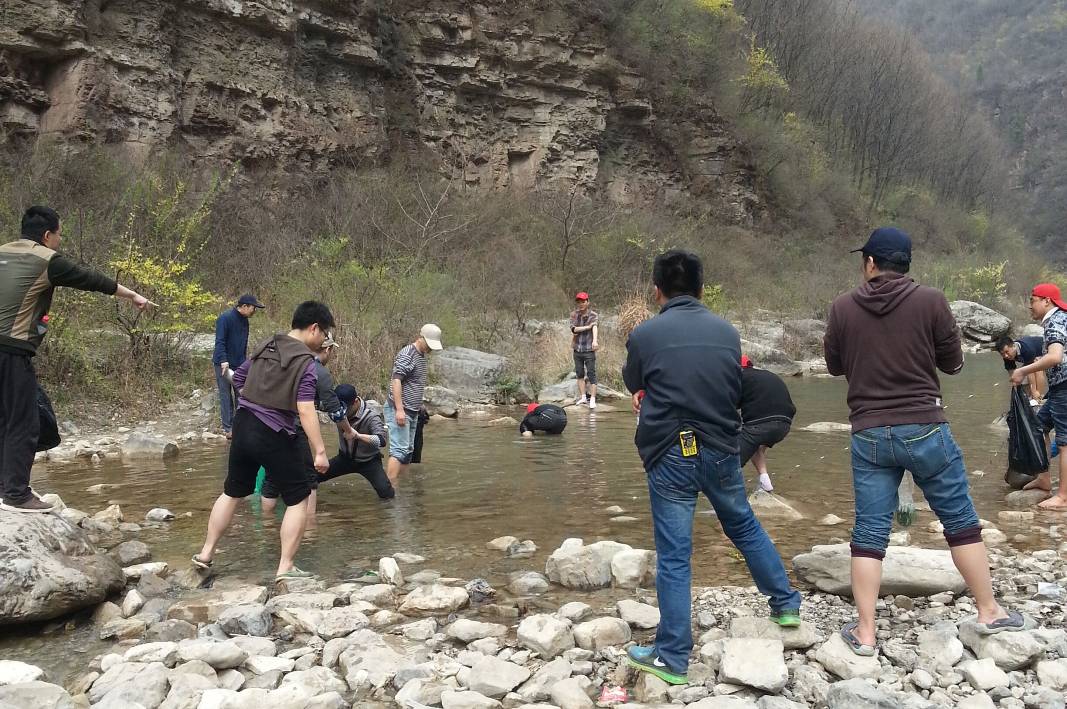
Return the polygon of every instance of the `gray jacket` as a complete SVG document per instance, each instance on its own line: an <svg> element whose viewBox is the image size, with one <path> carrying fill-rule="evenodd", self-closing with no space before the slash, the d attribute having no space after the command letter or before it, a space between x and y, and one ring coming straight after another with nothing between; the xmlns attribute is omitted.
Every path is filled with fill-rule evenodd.
<svg viewBox="0 0 1067 709"><path fill-rule="evenodd" d="M359 409L347 412L347 417L352 428L358 433L377 437L378 445L361 441L355 441L355 452L349 452L349 443L343 439L341 453L350 457L357 462L364 462L380 456L382 448L387 444L388 438L387 428L381 415L367 406L366 401L361 401Z"/></svg>

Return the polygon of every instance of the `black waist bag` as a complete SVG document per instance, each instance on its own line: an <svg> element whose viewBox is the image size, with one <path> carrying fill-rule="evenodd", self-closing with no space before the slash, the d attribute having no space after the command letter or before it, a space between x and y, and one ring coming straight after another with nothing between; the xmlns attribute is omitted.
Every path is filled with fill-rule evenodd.
<svg viewBox="0 0 1067 709"><path fill-rule="evenodd" d="M42 387L38 386L37 391L37 398L40 426L36 450L39 452L49 450L59 445L61 441L57 419L50 401Z"/></svg>
<svg viewBox="0 0 1067 709"><path fill-rule="evenodd" d="M1005 474L1005 481L1012 487L1018 489L1038 475L1048 470L1049 461L1044 439L1042 427L1029 403L1029 398L1021 384L1013 388L1007 422L1009 429L1008 468Z"/></svg>

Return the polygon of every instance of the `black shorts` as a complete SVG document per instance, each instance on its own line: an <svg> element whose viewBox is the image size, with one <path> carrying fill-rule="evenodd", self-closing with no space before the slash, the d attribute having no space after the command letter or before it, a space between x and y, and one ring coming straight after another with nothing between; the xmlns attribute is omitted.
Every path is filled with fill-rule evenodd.
<svg viewBox="0 0 1067 709"><path fill-rule="evenodd" d="M594 385L597 383L596 364L596 352L583 352L573 351L576 379L586 379L588 383Z"/></svg>
<svg viewBox="0 0 1067 709"><path fill-rule="evenodd" d="M329 468L326 474L321 477L321 482L352 473L357 473L363 476L372 486L380 499L392 499L395 495L395 491L389 480L383 465L381 456L377 456L369 460L357 461L352 458L344 451L339 451L338 455L331 459Z"/></svg>
<svg viewBox="0 0 1067 709"><path fill-rule="evenodd" d="M746 465L760 446L772 447L783 440L789 433L791 426L791 421L780 419L772 419L765 421L757 422L751 425L743 424L739 436L741 466Z"/></svg>
<svg viewBox="0 0 1067 709"><path fill-rule="evenodd" d="M308 497L311 491L306 470L305 450L310 454L306 441L302 442L298 435L275 431L261 421L251 412L246 409L238 409L234 417L233 438L229 451L228 470L223 492L229 497L240 498L253 494L259 468L263 467L266 472L266 480L289 507L298 504Z"/></svg>
<svg viewBox="0 0 1067 709"><path fill-rule="evenodd" d="M314 459L305 433L302 428L297 428L297 439L302 449L301 454L308 485L312 491L318 488L320 477L317 470L314 467ZM273 499L279 496L277 487L272 483L270 479L266 479L262 487L261 496L268 499Z"/></svg>

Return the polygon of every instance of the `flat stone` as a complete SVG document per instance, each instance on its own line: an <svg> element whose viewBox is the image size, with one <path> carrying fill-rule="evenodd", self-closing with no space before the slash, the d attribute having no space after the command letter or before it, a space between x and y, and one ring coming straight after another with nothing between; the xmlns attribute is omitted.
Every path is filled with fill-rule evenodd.
<svg viewBox="0 0 1067 709"><path fill-rule="evenodd" d="M959 639L980 659L991 658L999 668L1007 671L1025 669L1044 654L1045 645L1037 639L1032 631L1003 632L998 634L986 636L979 633L976 623L972 619L959 624Z"/></svg>
<svg viewBox="0 0 1067 709"><path fill-rule="evenodd" d="M276 596L267 601L266 606L272 612L282 609L301 608L320 610L329 610L338 604L338 597L333 594L324 592L313 592L309 593L288 593Z"/></svg>
<svg viewBox="0 0 1067 709"><path fill-rule="evenodd" d="M484 638L494 637L498 638L506 635L508 630L506 626L492 623L485 623L463 618L455 621L446 628L446 636L467 643Z"/></svg>
<svg viewBox="0 0 1067 709"><path fill-rule="evenodd" d="M158 662L169 668L176 666L179 656L177 642L154 642L134 646L126 651L123 658L126 662L153 663Z"/></svg>
<svg viewBox="0 0 1067 709"><path fill-rule="evenodd" d="M426 618L421 620L406 624L401 626L397 629L406 638L413 640L422 641L427 640L437 632L437 621L433 618Z"/></svg>
<svg viewBox="0 0 1067 709"><path fill-rule="evenodd" d="M220 613L228 607L245 604L263 604L267 599L267 589L262 586L243 586L236 588L217 588L197 591L186 595L168 610L167 618L182 620L192 624L209 623L217 621Z"/></svg>
<svg viewBox="0 0 1067 709"><path fill-rule="evenodd" d="M557 683L569 678L572 673L572 664L564 658L559 657L543 665L532 677L516 690L520 697L526 702L537 702L547 700L550 696L551 688Z"/></svg>
<svg viewBox="0 0 1067 709"><path fill-rule="evenodd" d="M502 706L500 702L474 691L459 691L447 690L441 693L441 702L443 709L497 709Z"/></svg>
<svg viewBox="0 0 1067 709"><path fill-rule="evenodd" d="M730 636L736 638L773 639L782 642L785 650L801 650L806 649L823 640L814 626L806 621L802 621L800 626L792 628L783 628L767 618L754 616L740 616L732 619L729 632Z"/></svg>
<svg viewBox="0 0 1067 709"><path fill-rule="evenodd" d="M183 661L200 660L217 670L235 668L241 665L249 655L232 641L220 641L204 639L182 640L178 645L178 654Z"/></svg>
<svg viewBox="0 0 1067 709"><path fill-rule="evenodd" d="M16 709L74 709L81 706L75 704L68 692L59 686L40 681L30 681L0 686L0 707Z"/></svg>
<svg viewBox="0 0 1067 709"><path fill-rule="evenodd" d="M1038 679L1041 686L1049 688L1056 691L1063 692L1067 691L1067 658L1061 658L1056 660L1044 660L1037 663L1036 668Z"/></svg>
<svg viewBox="0 0 1067 709"><path fill-rule="evenodd" d="M165 562L147 562L123 567L122 571L127 581L136 581L140 579L142 575L149 574L160 576L164 575L168 569L168 564Z"/></svg>
<svg viewBox="0 0 1067 709"><path fill-rule="evenodd" d="M561 709L594 709L595 705L589 696L590 680L586 677L581 676L570 678L557 683L550 690L550 701Z"/></svg>
<svg viewBox="0 0 1067 709"><path fill-rule="evenodd" d="M721 679L727 682L748 686L766 692L776 694L784 688L789 678L789 673L784 660L784 647L780 640L771 639L732 638L723 641L723 654L719 669Z"/></svg>
<svg viewBox="0 0 1067 709"><path fill-rule="evenodd" d="M264 637L270 634L272 623L271 614L266 605L257 603L255 604L241 604L230 607L220 613L217 621L229 635L246 635Z"/></svg>
<svg viewBox="0 0 1067 709"><path fill-rule="evenodd" d="M772 492L768 492L758 487L749 497L749 504L759 518L786 520L799 520L804 518L803 514L796 509L784 498Z"/></svg>
<svg viewBox="0 0 1067 709"><path fill-rule="evenodd" d="M883 595L929 596L947 590L959 595L966 589L966 584L954 566L949 551L907 547L890 546L884 561L881 591ZM849 544L844 544L814 546L811 552L798 555L793 559L794 570L799 578L814 585L823 591L837 595L851 596L850 561L851 557Z"/></svg>
<svg viewBox="0 0 1067 709"><path fill-rule="evenodd" d="M993 659L989 658L979 660L968 660L959 664L956 668L973 687L980 690L989 690L995 687L1007 687L1011 683L1008 675L997 667Z"/></svg>
<svg viewBox="0 0 1067 709"><path fill-rule="evenodd" d="M511 592L516 595L534 595L543 593L551 588L548 581L543 575L536 572L529 571L520 574L511 580L508 587Z"/></svg>
<svg viewBox="0 0 1067 709"><path fill-rule="evenodd" d="M957 664L963 656L964 648L962 643L958 638L958 633L955 627L950 625L950 627L938 627L919 632L917 637L918 643L917 653L920 658L924 659L929 666L937 667L942 666L951 667Z"/></svg>
<svg viewBox="0 0 1067 709"><path fill-rule="evenodd" d="M506 535L505 536L497 537L486 544L486 548L498 551L507 551L508 548L519 541L517 537Z"/></svg>
<svg viewBox="0 0 1067 709"><path fill-rule="evenodd" d="M574 622L578 622L583 620L592 614L592 608L587 604L575 601L576 602L569 602L560 607L558 614L560 617Z"/></svg>
<svg viewBox="0 0 1067 709"><path fill-rule="evenodd" d="M829 671L840 678L848 680L856 678L877 678L882 672L880 663L876 657L865 657L857 656L836 632L816 650L815 659Z"/></svg>
<svg viewBox="0 0 1067 709"><path fill-rule="evenodd" d="M528 669L500 659L495 657L486 657L477 661L471 668L469 680L469 687L472 691L477 692L491 698L499 698L510 692L528 679L532 675Z"/></svg>
<svg viewBox="0 0 1067 709"><path fill-rule="evenodd" d="M620 618L632 627L642 629L649 629L657 627L660 621L660 612L658 608L653 606L628 599L618 601L616 607Z"/></svg>
<svg viewBox="0 0 1067 709"><path fill-rule="evenodd" d="M278 671L283 673L287 673L293 670L295 664L295 660L269 656L248 656L242 664L242 666L255 674L260 675L269 672Z"/></svg>
<svg viewBox="0 0 1067 709"><path fill-rule="evenodd" d="M573 633L576 644L583 649L596 651L609 646L621 645L631 640L631 633L629 625L621 619L604 617L582 623L574 628Z"/></svg>
<svg viewBox="0 0 1067 709"><path fill-rule="evenodd" d="M398 611L408 615L446 615L466 607L470 603L469 595L464 588L435 584L431 586L420 586L407 595Z"/></svg>
<svg viewBox="0 0 1067 709"><path fill-rule="evenodd" d="M923 699L917 695L890 691L873 685L863 679L853 678L830 685L827 698L828 709L936 709L936 705Z"/></svg>
<svg viewBox="0 0 1067 709"><path fill-rule="evenodd" d="M34 682L40 680L44 677L44 670L34 665L12 660L0 660L0 686L30 682Z"/></svg>

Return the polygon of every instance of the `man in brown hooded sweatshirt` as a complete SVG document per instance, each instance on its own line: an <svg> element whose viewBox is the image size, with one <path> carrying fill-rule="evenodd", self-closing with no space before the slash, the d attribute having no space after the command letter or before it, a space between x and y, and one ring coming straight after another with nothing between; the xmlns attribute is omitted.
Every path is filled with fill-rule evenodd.
<svg viewBox="0 0 1067 709"><path fill-rule="evenodd" d="M989 634L1022 629L1027 622L1018 612L1004 610L995 600L979 521L971 498L961 451L952 437L943 408L937 369L952 376L964 366L959 331L944 295L936 289L919 285L906 275L911 263L911 239L902 230L884 227L873 232L862 251L863 285L837 298L831 308L824 344L826 362L830 374L847 376L852 439L851 448L856 514L851 546L852 589L859 619L844 626L840 634L855 654L872 655L876 652L875 607L880 588L882 567L897 501L897 490L907 469L942 523L954 563L976 599L978 632Z"/></svg>

